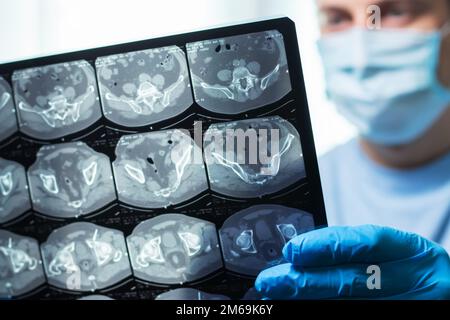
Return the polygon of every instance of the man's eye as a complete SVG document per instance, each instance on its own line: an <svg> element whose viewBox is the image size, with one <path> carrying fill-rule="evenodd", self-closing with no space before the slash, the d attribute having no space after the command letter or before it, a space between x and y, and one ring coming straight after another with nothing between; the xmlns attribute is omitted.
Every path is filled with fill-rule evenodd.
<svg viewBox="0 0 450 320"><path fill-rule="evenodd" d="M339 15L328 17L327 24L332 25L338 25L346 21L345 17Z"/></svg>
<svg viewBox="0 0 450 320"><path fill-rule="evenodd" d="M401 17L410 16L411 14L411 12L410 11L403 8L390 8L385 11L383 15L386 17Z"/></svg>
<svg viewBox="0 0 450 320"><path fill-rule="evenodd" d="M413 20L420 13L426 12L425 8L422 10L418 5L419 1L414 7L411 3L405 2L399 2L397 3L393 3L385 8L381 8L381 15L383 27L402 27Z"/></svg>
<svg viewBox="0 0 450 320"><path fill-rule="evenodd" d="M350 23L352 19L349 15L341 12L325 12L327 13L322 13L320 16L321 25L326 28L331 28L336 27Z"/></svg>

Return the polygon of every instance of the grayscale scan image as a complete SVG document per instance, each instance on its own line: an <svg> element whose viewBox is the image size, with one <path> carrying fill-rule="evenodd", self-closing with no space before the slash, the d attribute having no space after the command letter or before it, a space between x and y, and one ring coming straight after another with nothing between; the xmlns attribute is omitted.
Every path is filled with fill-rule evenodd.
<svg viewBox="0 0 450 320"><path fill-rule="evenodd" d="M16 218L31 209L31 205L25 169L22 165L16 162L0 158L0 223L4 223Z"/></svg>
<svg viewBox="0 0 450 320"><path fill-rule="evenodd" d="M185 53L178 46L159 48L121 54L98 58L96 64L103 109L106 118L120 125L134 127L152 124L179 115L189 107L193 102Z"/></svg>
<svg viewBox="0 0 450 320"><path fill-rule="evenodd" d="M104 289L118 283L132 274L127 254L125 239L122 232L85 222L77 222L55 230L50 234L46 242L41 245L41 250L48 282L49 284L61 289L86 292Z"/></svg>
<svg viewBox="0 0 450 320"><path fill-rule="evenodd" d="M222 260L215 225L210 222L180 214L164 214L140 223L127 238L127 242L134 275L138 278L146 281L163 284L180 284L197 280L215 272L222 267Z"/></svg>
<svg viewBox="0 0 450 320"><path fill-rule="evenodd" d="M134 135L123 136L117 144L116 151L116 159L113 163L114 174L119 200L130 205L146 208L160 208L185 202L208 189L205 167L202 158L202 151L190 136L189 132L175 129Z"/></svg>
<svg viewBox="0 0 450 320"><path fill-rule="evenodd" d="M4 230L0 230L0 299L5 299L20 296L29 292L44 284L46 281L42 265L38 242L32 238L23 236Z"/></svg>
<svg viewBox="0 0 450 320"><path fill-rule="evenodd" d="M301 210L278 205L265 205L256 205L240 211L236 213L227 219L219 231L219 235L226 269L237 273L251 276L255 276L262 270L268 267L279 264L283 262L282 251L283 246L291 239L300 234L314 229L314 220L311 214Z"/></svg>
<svg viewBox="0 0 450 320"><path fill-rule="evenodd" d="M101 111L95 74L93 67L87 61L82 60L73 62L63 63L27 69L14 72L12 78L20 131L34 138L46 140L59 138L79 131L88 127L101 118Z"/></svg>
<svg viewBox="0 0 450 320"><path fill-rule="evenodd" d="M72 218L91 213L111 203L116 197L110 160L107 156L94 150L83 142L66 143L44 146L39 150L35 163L29 168L28 173L33 208L43 214L58 218Z"/></svg>
<svg viewBox="0 0 450 320"><path fill-rule="evenodd" d="M224 114L238 114L270 104L279 100L292 90L284 43L282 34L275 30L235 36L192 43L187 44L188 59L192 78L195 99L198 104L209 111Z"/></svg>
<svg viewBox="0 0 450 320"><path fill-rule="evenodd" d="M4 78L0 76L0 124L1 122L0 131L0 141L5 139L10 136L17 131L18 127L17 124L17 120L15 112L14 101L12 94L11 88Z"/></svg>
<svg viewBox="0 0 450 320"><path fill-rule="evenodd" d="M230 298L223 295L207 293L196 289L190 288L178 288L161 294L156 297L155 300L191 300L189 301L196 300L230 300Z"/></svg>
<svg viewBox="0 0 450 320"><path fill-rule="evenodd" d="M209 127L204 136L204 153L211 190L224 195L240 198L254 198L278 192L283 189L306 177L299 134L292 124L278 116L266 118L252 119L225 123L214 124Z"/></svg>

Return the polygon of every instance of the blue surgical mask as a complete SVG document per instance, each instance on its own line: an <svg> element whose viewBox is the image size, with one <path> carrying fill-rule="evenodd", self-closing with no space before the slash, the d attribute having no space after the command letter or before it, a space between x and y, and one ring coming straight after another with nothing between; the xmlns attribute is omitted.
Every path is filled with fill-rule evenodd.
<svg viewBox="0 0 450 320"><path fill-rule="evenodd" d="M319 42L319 49L324 63L328 96L336 103L339 112L355 125L363 137L375 143L383 145L402 145L410 143L424 134L450 106L450 89L446 88L439 82L437 74L442 38L450 32L450 25L446 25L442 31L422 32L411 30L383 30L371 31L357 28L331 35L324 36Z"/></svg>

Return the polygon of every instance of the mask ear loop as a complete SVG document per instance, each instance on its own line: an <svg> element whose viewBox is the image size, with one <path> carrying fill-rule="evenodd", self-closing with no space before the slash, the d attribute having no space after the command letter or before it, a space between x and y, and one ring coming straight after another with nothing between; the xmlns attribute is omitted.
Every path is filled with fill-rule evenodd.
<svg viewBox="0 0 450 320"><path fill-rule="evenodd" d="M450 21L447 21L443 26L441 29L441 33L443 38L450 34Z"/></svg>
<svg viewBox="0 0 450 320"><path fill-rule="evenodd" d="M450 35L450 20L448 20L443 26L441 29L441 41L449 41L445 38ZM445 89L449 90L450 88L448 85L449 84L442 84ZM440 81L441 83L443 82L441 81Z"/></svg>

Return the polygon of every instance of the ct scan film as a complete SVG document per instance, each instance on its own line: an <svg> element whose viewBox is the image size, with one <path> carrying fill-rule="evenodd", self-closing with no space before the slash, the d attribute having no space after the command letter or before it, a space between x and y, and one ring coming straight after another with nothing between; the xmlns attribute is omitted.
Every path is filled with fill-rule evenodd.
<svg viewBox="0 0 450 320"><path fill-rule="evenodd" d="M327 225L294 23L287 18L275 19L16 62L0 65L0 299L121 300L135 299L158 300L249 300L260 298L253 285L258 272L283 262L282 248L291 239L302 233Z"/></svg>

